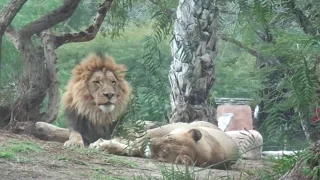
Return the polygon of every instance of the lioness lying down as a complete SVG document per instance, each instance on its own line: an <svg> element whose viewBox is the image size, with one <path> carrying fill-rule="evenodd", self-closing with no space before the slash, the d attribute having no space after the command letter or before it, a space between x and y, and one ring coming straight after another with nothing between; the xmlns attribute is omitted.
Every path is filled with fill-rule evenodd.
<svg viewBox="0 0 320 180"><path fill-rule="evenodd" d="M96 148L105 150L112 154L125 155L129 155L141 157L151 157L153 159L164 162L194 165L202 167L211 166L215 168L225 169L230 167L239 158L238 148L234 141L224 132L219 129L214 125L210 123L202 121L197 121L189 124L187 123L179 123L169 124L153 129L147 130L146 135L141 138L136 139L136 140L128 145L124 139L118 138L108 140L100 139L89 146L91 148ZM150 142L148 146L142 141L150 138Z"/></svg>

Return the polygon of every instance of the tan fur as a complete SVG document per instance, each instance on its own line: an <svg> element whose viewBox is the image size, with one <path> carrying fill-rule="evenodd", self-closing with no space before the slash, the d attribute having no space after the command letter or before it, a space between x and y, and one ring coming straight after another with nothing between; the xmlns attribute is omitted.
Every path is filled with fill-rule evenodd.
<svg viewBox="0 0 320 180"><path fill-rule="evenodd" d="M113 140L100 140L90 145L91 148L98 148L106 150L110 153L137 156L144 156L146 148L140 141L150 137L150 143L151 157L159 161L174 163L180 163L192 165L194 162L196 166L209 166L215 164L224 163L214 167L224 169L230 167L239 158L238 153L239 149L233 140L224 132L219 129L213 124L201 121L197 121L189 124L187 123L180 123L168 124L154 129L148 130L146 135L142 139L138 139L129 145L133 148L130 152L126 147L125 141L119 139Z"/></svg>
<svg viewBox="0 0 320 180"><path fill-rule="evenodd" d="M238 149L234 141L225 133L220 130L214 128L202 127L181 127L172 131L167 135L162 137L152 138L151 141L151 150L152 158L165 162L180 163L205 167L212 165L215 165L215 168L219 168L226 169L236 162L234 160L238 158Z"/></svg>
<svg viewBox="0 0 320 180"><path fill-rule="evenodd" d="M247 130L243 130L239 131L229 131L225 133L230 136L234 141L237 145L241 154L242 158L247 159L251 159L255 160L257 159L261 159L262 155L263 143L263 138L261 134L257 131L255 130L251 130L245 131Z"/></svg>
<svg viewBox="0 0 320 180"><path fill-rule="evenodd" d="M72 72L72 76L68 83L66 87L66 91L62 98L62 105L66 108L77 110L78 114L82 115L87 117L89 121L96 125L105 125L109 124L119 116L123 113L127 106L131 89L127 82L125 81L123 73L128 69L123 65L116 64L113 58L109 56L106 56L106 60L104 61L98 56L94 54L90 54L89 56L84 59L81 63L75 66ZM88 86L92 85L87 82L96 70L97 70L105 70L113 72L119 83L119 92L116 92L117 97L117 101L115 104L115 109L108 113L103 112L94 102L94 97L89 93Z"/></svg>

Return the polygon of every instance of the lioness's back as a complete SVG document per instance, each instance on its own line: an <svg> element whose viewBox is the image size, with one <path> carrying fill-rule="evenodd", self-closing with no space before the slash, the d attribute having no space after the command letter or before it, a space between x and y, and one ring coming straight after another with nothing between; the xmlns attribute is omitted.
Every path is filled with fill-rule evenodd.
<svg viewBox="0 0 320 180"><path fill-rule="evenodd" d="M224 132L219 129L215 129L206 127L198 127L203 130L204 130L209 134L217 141L219 142L223 149L224 149L227 156L237 156L238 154L238 149L236 143L232 140L233 139Z"/></svg>

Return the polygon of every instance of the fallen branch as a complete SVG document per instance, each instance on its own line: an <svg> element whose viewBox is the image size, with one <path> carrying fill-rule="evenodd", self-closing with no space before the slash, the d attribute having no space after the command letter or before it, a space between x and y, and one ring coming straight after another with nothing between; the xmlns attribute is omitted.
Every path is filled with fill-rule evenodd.
<svg viewBox="0 0 320 180"><path fill-rule="evenodd" d="M48 123L42 122L38 122L34 123L34 122L29 121L27 122L18 122L14 128L12 130L13 133L22 134L32 135L37 138L42 140L49 141L61 142L63 143L69 139L69 129L64 128L60 128L54 125Z"/></svg>
<svg viewBox="0 0 320 180"><path fill-rule="evenodd" d="M25 122L18 122L14 128L12 130L13 133L22 134L32 135L37 138L43 140L48 141L61 142L63 143L69 139L69 129L65 128L61 128L46 122L36 122L36 123L29 121ZM159 127L165 124L159 122L149 121L145 121L146 125L146 129L151 129Z"/></svg>

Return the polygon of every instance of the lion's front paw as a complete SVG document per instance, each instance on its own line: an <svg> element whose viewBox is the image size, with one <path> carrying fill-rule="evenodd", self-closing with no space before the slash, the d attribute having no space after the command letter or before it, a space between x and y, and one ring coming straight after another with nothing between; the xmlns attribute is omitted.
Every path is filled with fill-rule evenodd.
<svg viewBox="0 0 320 180"><path fill-rule="evenodd" d="M84 147L84 143L81 141L71 140L69 140L65 142L64 145L66 147L79 147L83 148Z"/></svg>

